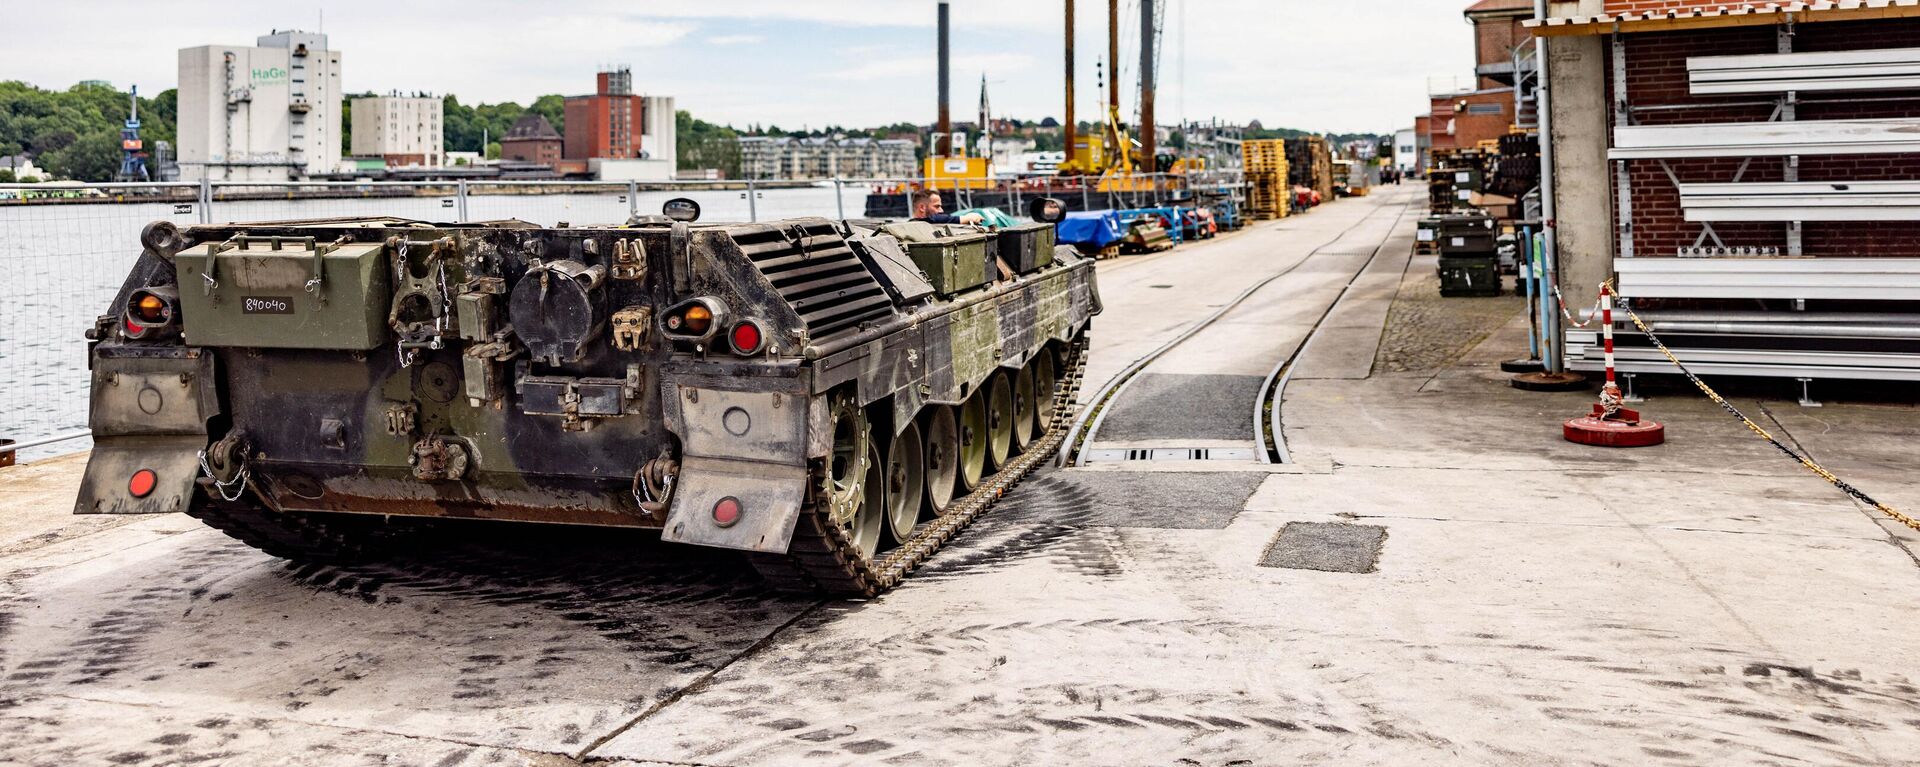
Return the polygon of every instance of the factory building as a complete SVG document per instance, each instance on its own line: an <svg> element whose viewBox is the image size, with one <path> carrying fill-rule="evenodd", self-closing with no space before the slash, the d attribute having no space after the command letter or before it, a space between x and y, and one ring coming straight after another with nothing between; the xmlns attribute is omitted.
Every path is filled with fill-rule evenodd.
<svg viewBox="0 0 1920 767"><path fill-rule="evenodd" d="M182 180L251 181L284 181L334 171L341 162L341 52L329 49L326 35L288 30L259 37L254 46L210 45L181 49L178 56L178 159Z"/></svg>
<svg viewBox="0 0 1920 767"><path fill-rule="evenodd" d="M909 178L916 174L916 152L913 142L899 139L837 138L743 137L739 139L741 154L741 173L743 178L758 179Z"/></svg>
<svg viewBox="0 0 1920 767"><path fill-rule="evenodd" d="M675 138L675 110L673 97L634 95L630 69L618 68L597 73L595 94L564 99L564 156L555 169L574 174L588 172L603 180L671 180L677 160Z"/></svg>
<svg viewBox="0 0 1920 767"><path fill-rule="evenodd" d="M445 164L443 109L443 99L431 96L405 97L396 93L386 96L357 98L352 101L351 154L357 157L381 157L388 167L424 166L439 167Z"/></svg>

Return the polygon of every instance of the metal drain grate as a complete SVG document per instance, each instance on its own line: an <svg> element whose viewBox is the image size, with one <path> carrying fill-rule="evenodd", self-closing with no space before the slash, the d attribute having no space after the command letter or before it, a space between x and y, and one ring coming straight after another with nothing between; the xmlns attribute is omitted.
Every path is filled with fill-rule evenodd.
<svg viewBox="0 0 1920 767"><path fill-rule="evenodd" d="M1101 449L1083 451L1082 460L1087 463L1137 461L1256 461L1256 452L1251 448L1134 448L1130 449Z"/></svg>

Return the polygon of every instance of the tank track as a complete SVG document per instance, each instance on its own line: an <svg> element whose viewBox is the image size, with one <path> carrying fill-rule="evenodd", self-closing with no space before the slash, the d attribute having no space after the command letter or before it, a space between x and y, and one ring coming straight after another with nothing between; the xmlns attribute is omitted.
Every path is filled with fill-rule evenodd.
<svg viewBox="0 0 1920 767"><path fill-rule="evenodd" d="M325 519L309 514L276 512L252 503L211 500L203 495L189 504L185 513L251 547L276 557L299 563L339 565L367 561L390 551L406 534L410 528L392 524L378 517Z"/></svg>
<svg viewBox="0 0 1920 767"><path fill-rule="evenodd" d="M816 594L849 599L873 598L893 588L1035 469L1053 457L1067 436L1077 410L1076 399L1083 380L1088 336L1083 334L1070 344L1056 388L1055 407L1047 432L998 471L983 478L975 491L955 500L940 517L923 522L909 540L871 560L861 557L839 526L831 524L818 498L812 497L801 513L787 554L754 554L751 558L756 569L771 586L782 592ZM818 487L817 477L808 486Z"/></svg>

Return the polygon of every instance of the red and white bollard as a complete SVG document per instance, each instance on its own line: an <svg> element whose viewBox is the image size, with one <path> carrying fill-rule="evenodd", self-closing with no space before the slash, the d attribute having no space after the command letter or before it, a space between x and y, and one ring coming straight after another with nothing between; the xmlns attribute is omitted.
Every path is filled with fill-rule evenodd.
<svg viewBox="0 0 1920 767"><path fill-rule="evenodd" d="M1565 421L1562 434L1569 441L1588 445L1612 447L1633 447L1657 445L1664 442L1664 426L1657 422L1642 419L1638 411L1623 407L1623 398L1616 382L1615 357L1612 310L1614 297L1610 285L1601 288L1602 332L1605 363L1605 382L1599 398L1590 414Z"/></svg>

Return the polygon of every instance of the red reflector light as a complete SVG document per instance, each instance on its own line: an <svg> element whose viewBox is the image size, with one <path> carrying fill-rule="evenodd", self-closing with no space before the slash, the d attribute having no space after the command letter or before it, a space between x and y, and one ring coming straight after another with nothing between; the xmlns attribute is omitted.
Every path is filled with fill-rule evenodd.
<svg viewBox="0 0 1920 767"><path fill-rule="evenodd" d="M736 498L729 496L721 499L713 506L712 515L715 524L720 527L729 527L738 522L741 516L742 511L740 503Z"/></svg>
<svg viewBox="0 0 1920 767"><path fill-rule="evenodd" d="M125 335L130 338L139 338L145 334L146 328L139 325L130 317L124 319L124 327Z"/></svg>
<svg viewBox="0 0 1920 767"><path fill-rule="evenodd" d="M742 321L733 327L730 334L730 340L734 350L740 354L750 354L758 351L762 343L762 333L757 324L751 321Z"/></svg>
<svg viewBox="0 0 1920 767"><path fill-rule="evenodd" d="M131 476L128 483L128 491L134 498L143 498L152 493L157 484L157 476L151 469L140 469Z"/></svg>

